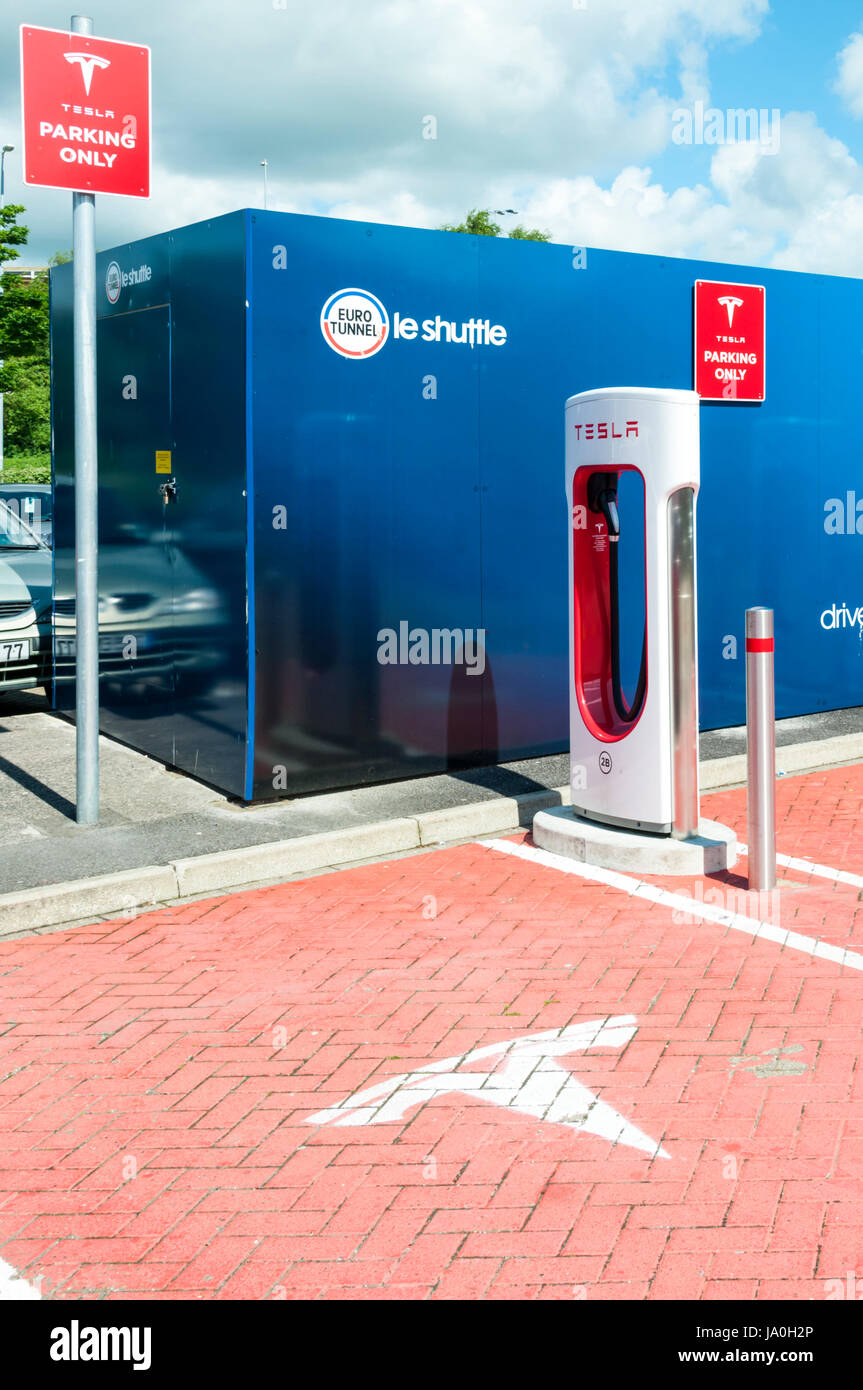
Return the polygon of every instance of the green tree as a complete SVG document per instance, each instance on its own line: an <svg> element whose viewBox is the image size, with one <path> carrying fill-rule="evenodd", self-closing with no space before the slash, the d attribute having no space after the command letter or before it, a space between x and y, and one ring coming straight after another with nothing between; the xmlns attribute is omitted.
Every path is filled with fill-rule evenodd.
<svg viewBox="0 0 863 1390"><path fill-rule="evenodd" d="M501 235L501 226L491 220L490 213L486 210L479 210L471 209L462 224L444 224L438 229L447 231L477 235L492 236L496 237Z"/></svg>
<svg viewBox="0 0 863 1390"><path fill-rule="evenodd" d="M10 273L0 276L0 359L17 358L34 358L47 364L49 356L49 289L47 277L24 279Z"/></svg>
<svg viewBox="0 0 863 1390"><path fill-rule="evenodd" d="M7 480L46 481L50 476L50 375L49 352L49 290L47 277L23 279L9 272L0 276L0 359L4 363L0 375L0 390L4 395L4 456L7 462L4 474ZM0 263L18 258L20 253L17 248L26 244L29 229L17 222L24 206L10 205L0 210Z"/></svg>
<svg viewBox="0 0 863 1390"><path fill-rule="evenodd" d="M529 230L519 225L508 232L509 238L527 240L546 243L551 242L551 234L534 229Z"/></svg>
<svg viewBox="0 0 863 1390"><path fill-rule="evenodd" d="M0 379L0 385L4 394L4 452L11 459L20 455L50 454L50 369L48 363L36 357L14 357L5 360Z"/></svg>
<svg viewBox="0 0 863 1390"><path fill-rule="evenodd" d="M502 233L501 225L491 220L490 211L483 209L471 209L462 224L443 224L439 230L478 235L499 237ZM551 234L537 229L528 230L519 225L508 232L509 239L519 239L550 243Z"/></svg>
<svg viewBox="0 0 863 1390"><path fill-rule="evenodd" d="M0 265L19 257L20 253L16 248L27 243L29 229L17 223L17 218L25 210L23 205L9 204L0 209Z"/></svg>

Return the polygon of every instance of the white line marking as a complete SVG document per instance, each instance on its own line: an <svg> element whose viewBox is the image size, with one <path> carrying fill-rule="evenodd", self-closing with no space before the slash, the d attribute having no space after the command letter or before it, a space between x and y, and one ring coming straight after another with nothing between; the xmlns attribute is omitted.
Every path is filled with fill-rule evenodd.
<svg viewBox="0 0 863 1390"><path fill-rule="evenodd" d="M652 1157L671 1158L663 1148L581 1084L556 1058L594 1047L624 1047L637 1032L635 1016L629 1015L586 1022L516 1039L505 1040L429 1064L409 1074L395 1075L307 1118L306 1124L352 1126L400 1121L411 1107L423 1105L435 1095L460 1093L601 1138L645 1152ZM503 1068L480 1071L458 1070L467 1064L493 1057L506 1059Z"/></svg>
<svg viewBox="0 0 863 1390"><path fill-rule="evenodd" d="M776 858L778 864L796 871L847 884L857 888L863 888L863 876L840 870L808 860L777 853ZM738 841L738 851L743 855L748 855L748 846Z"/></svg>
<svg viewBox="0 0 863 1390"><path fill-rule="evenodd" d="M677 894L614 871L579 863L524 844L501 840L476 841L480 846L616 888L630 896L639 897L719 924L761 940L770 941L781 946L858 970L863 970L863 955L797 932L785 930L771 923L729 911L682 894Z"/></svg>
<svg viewBox="0 0 863 1390"><path fill-rule="evenodd" d="M41 1299L41 1293L39 1289L30 1284L9 1265L0 1258L0 1302L7 1301L32 1301Z"/></svg>

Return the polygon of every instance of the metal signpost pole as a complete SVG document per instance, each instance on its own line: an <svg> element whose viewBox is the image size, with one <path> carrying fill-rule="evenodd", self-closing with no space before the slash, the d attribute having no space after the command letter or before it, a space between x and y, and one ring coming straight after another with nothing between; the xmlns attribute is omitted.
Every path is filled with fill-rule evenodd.
<svg viewBox="0 0 863 1390"><path fill-rule="evenodd" d="M73 206L73 277L75 541L76 819L82 825L96 824L99 814L99 688L97 398L95 193L149 198L151 127L150 104L150 49L143 45L94 37L92 18L73 15L69 29L57 30L23 24L20 28L21 60L23 175L25 184L71 190ZM88 117L82 127L67 120L69 111Z"/></svg>
<svg viewBox="0 0 863 1390"><path fill-rule="evenodd" d="M96 387L95 195L73 192L75 487L76 723L76 819L79 824L96 824L99 813L99 662L98 639L98 494ZM93 34L93 21L90 17L72 16L72 33Z"/></svg>
<svg viewBox="0 0 863 1390"><path fill-rule="evenodd" d="M3 207L5 200L5 155L13 151L14 147L4 144L0 150L0 207ZM3 434L4 430L4 395L0 391L0 473L2 473L4 466ZM0 371L3 367L3 360L0 358ZM2 287L0 287L0 296L3 292Z"/></svg>
<svg viewBox="0 0 863 1390"><path fill-rule="evenodd" d="M748 854L749 858L749 890L760 892L776 888L775 797L775 718L774 687L774 641L773 610L758 607L746 610L746 669Z"/></svg>

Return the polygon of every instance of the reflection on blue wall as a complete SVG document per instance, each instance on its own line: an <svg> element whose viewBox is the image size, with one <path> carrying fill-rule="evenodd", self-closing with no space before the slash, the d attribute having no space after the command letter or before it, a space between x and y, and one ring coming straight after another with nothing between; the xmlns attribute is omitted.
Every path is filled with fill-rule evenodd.
<svg viewBox="0 0 863 1390"><path fill-rule="evenodd" d="M245 790L247 726L244 219L242 213L101 253L97 261L97 341L98 363L100 671L101 730L241 797ZM75 659L71 265L52 272L52 325L55 521L55 699L60 708L73 708ZM176 501L166 506L158 488L169 476L176 476ZM109 298L113 265L125 276L116 299ZM170 459L171 474L156 472L156 453Z"/></svg>
<svg viewBox="0 0 863 1390"><path fill-rule="evenodd" d="M692 381L692 287L696 278L723 278L767 287L767 400L762 406L706 402L702 408L702 485L698 506L699 636L702 727L740 723L744 712L743 612L756 603L776 608L778 715L860 703L861 624L831 625L832 605L857 613L860 546L853 521L828 534L824 504L857 490L862 427L855 405L863 352L855 337L860 281L569 248L256 211L232 215L100 255L99 288L112 260L126 273L149 264L152 278L124 283L117 305L100 299L100 468L107 513L126 533L125 578L105 578L162 661L140 657L135 684L105 647L105 729L231 792L262 798L564 749L567 741L567 524L563 485L563 404L576 391L616 384L690 388ZM58 625L71 622L71 506L61 498L71 475L69 267L53 275ZM359 289L388 316L384 345L366 357L341 355L320 330L323 305L344 289ZM641 576L624 562L623 611L632 615L629 666L637 665ZM154 449L170 449L178 489L176 503L155 506ZM480 658L454 640L434 647L434 634L486 635ZM132 363L144 386L129 411L119 388ZM377 348L380 326L374 309L366 332L337 341ZM133 604L135 594L167 603L168 624ZM395 660L378 660L386 632L396 633Z"/></svg>

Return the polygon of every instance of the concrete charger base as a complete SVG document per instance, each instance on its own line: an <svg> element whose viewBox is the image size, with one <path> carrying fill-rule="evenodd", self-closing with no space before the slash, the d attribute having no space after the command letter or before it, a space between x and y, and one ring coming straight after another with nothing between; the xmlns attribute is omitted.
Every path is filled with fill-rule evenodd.
<svg viewBox="0 0 863 1390"><path fill-rule="evenodd" d="M533 839L537 848L593 866L639 874L697 876L717 873L732 868L737 860L737 844L734 832L722 824L704 819L699 820L699 834L686 840L608 826L576 815L571 807L561 806L538 812L533 821Z"/></svg>

